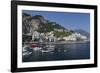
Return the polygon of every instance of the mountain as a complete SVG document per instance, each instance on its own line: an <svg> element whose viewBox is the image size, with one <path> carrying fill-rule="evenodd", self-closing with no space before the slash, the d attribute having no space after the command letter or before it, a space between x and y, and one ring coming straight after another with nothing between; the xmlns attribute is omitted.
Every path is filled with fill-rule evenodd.
<svg viewBox="0 0 100 73"><path fill-rule="evenodd" d="M67 31L68 29L65 28L59 24L55 22L49 21L51 20L46 20L42 15L38 15L32 16L30 14L24 13L22 14L22 18L23 22L22 20L23 26L23 34L25 34L29 33L33 31L37 31L41 33L54 31L56 28L57 31L61 30L62 31L66 30ZM68 33L69 32L71 31L68 31Z"/></svg>

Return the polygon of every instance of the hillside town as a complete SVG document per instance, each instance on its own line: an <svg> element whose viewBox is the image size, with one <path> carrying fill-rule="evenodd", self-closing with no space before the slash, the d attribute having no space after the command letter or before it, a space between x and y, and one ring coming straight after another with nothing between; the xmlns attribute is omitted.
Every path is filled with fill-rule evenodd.
<svg viewBox="0 0 100 73"><path fill-rule="evenodd" d="M71 31L67 29L62 27L62 26L59 25L54 22L53 22L47 26L48 23L51 23L49 21L44 19L43 17L38 15L39 16L35 16L31 18L29 18L31 17L27 15L25 16L24 14L23 19L23 42L29 42L27 41L38 42L49 42L64 41L84 41L88 40L88 37L79 33L72 31L71 33ZM60 27L57 27L58 25ZM55 25L56 27L54 27Z"/></svg>

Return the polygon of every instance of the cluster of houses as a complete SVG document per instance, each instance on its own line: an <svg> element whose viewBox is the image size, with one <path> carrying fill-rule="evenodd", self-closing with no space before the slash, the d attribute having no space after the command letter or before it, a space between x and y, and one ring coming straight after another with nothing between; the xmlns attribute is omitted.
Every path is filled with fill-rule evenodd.
<svg viewBox="0 0 100 73"><path fill-rule="evenodd" d="M63 40L64 41L74 41L83 40L87 40L87 37L83 35L82 35L79 33L72 33L71 35L63 37L58 37L58 38L54 35L53 31L46 33L40 33L36 31L34 31L32 35L32 39L33 41L44 42L44 41L49 42L54 42Z"/></svg>
<svg viewBox="0 0 100 73"><path fill-rule="evenodd" d="M48 42L53 42L57 41L57 38L54 36L53 31L46 33L40 33L36 31L34 31L32 35L32 41L45 42L43 41Z"/></svg>
<svg viewBox="0 0 100 73"><path fill-rule="evenodd" d="M69 40L74 41L83 40L87 40L87 37L83 35L82 35L79 33L73 33L73 34L66 37L63 37L64 40L68 41Z"/></svg>

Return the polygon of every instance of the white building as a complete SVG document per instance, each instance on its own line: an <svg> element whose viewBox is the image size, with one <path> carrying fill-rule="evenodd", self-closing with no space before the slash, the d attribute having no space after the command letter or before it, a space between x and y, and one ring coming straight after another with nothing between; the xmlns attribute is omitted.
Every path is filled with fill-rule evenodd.
<svg viewBox="0 0 100 73"><path fill-rule="evenodd" d="M48 41L51 42L55 42L57 40L53 33L53 31L51 31L50 33L49 31L47 38L48 36Z"/></svg>
<svg viewBox="0 0 100 73"><path fill-rule="evenodd" d="M62 38L67 41L69 40L74 41L78 40L77 39L77 38L73 33L72 35L65 37Z"/></svg>
<svg viewBox="0 0 100 73"><path fill-rule="evenodd" d="M39 39L40 37L40 33L36 31L34 31L32 35L32 40Z"/></svg>

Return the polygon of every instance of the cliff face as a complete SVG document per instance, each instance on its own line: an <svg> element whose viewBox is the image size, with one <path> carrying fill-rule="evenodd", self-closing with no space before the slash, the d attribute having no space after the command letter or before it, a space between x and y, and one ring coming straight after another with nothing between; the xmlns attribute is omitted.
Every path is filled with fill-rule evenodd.
<svg viewBox="0 0 100 73"><path fill-rule="evenodd" d="M26 34L30 32L30 26L31 28L30 20L31 16L27 14L24 14L23 12L22 17L22 30L23 34Z"/></svg>
<svg viewBox="0 0 100 73"><path fill-rule="evenodd" d="M38 29L40 24L41 24L41 22L42 18L38 18L41 16L37 16L39 15L33 17L25 13L23 13L22 20L22 28L23 34L26 34L34 32L33 31Z"/></svg>
<svg viewBox="0 0 100 73"><path fill-rule="evenodd" d="M55 22L52 22L48 20L44 19L44 17L40 15L32 16L28 15L30 14L23 13L22 20L23 20L22 23L23 27L22 28L23 34L32 33L33 31L37 31L41 33L48 32L56 30L68 30Z"/></svg>

